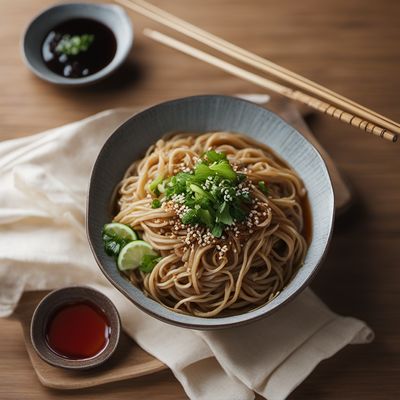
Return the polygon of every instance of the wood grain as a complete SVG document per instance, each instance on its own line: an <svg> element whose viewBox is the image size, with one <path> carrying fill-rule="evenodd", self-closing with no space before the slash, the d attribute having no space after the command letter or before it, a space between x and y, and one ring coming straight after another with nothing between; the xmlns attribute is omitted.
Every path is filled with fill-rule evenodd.
<svg viewBox="0 0 400 400"><path fill-rule="evenodd" d="M352 202L352 193L346 181L330 156L327 152L321 145L305 122L299 109L292 103L281 97L273 96L266 106L266 107L275 112L281 117L293 126L307 138L312 143L322 156L328 169L331 179L335 197L335 211L337 217L348 209Z"/></svg>
<svg viewBox="0 0 400 400"><path fill-rule="evenodd" d="M288 400L388 400L400 398L400 326L398 319L400 304L400 178L400 158L398 146L364 135L362 142L358 131L322 115L315 115L309 119L312 130L352 185L357 196L355 204L336 224L333 241L326 262L312 285L317 294L335 311L365 319L376 332L376 340L370 345L350 346L322 363L300 387L290 396ZM205 0L198 2L183 0L153 0L157 4L199 26L318 82L394 120L400 120L399 98L400 88L400 53L398 45L400 40L400 2L396 0L301 0ZM21 61L18 44L23 30L30 18L42 8L51 4L51 0L0 0L0 138L4 139L27 135L70 122L108 108L156 103L168 99L197 94L212 93L226 94L261 92L252 85L151 42L141 35L143 27L160 28L142 17L133 15L137 37L129 62L116 76L96 87L68 90L50 86L33 77ZM43 388L31 367L17 320L0 320L0 399L69 399L73 393ZM157 400L179 400L188 398L169 371L150 376L73 392L75 399L124 399L147 398Z"/></svg>
<svg viewBox="0 0 400 400"><path fill-rule="evenodd" d="M146 29L142 32L148 37L155 41L194 58L201 62L205 62L230 74L253 84L268 91L276 93L296 102L307 106L315 110L332 117L352 126L359 128L364 132L392 142L396 142L398 138L397 134L385 128L386 120L381 120L382 126L375 125L370 119L365 119L361 118L355 114L351 114L343 109L302 92L280 84L273 80L267 79L259 74L255 74L243 68L237 66L209 53L199 49L175 38L155 30ZM396 126L396 131L400 129ZM370 115L373 118L372 112ZM356 111L362 111L361 109Z"/></svg>

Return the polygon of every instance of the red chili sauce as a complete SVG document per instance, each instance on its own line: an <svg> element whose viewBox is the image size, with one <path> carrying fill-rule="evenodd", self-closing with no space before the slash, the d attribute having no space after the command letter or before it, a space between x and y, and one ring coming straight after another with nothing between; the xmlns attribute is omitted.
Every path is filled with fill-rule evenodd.
<svg viewBox="0 0 400 400"><path fill-rule="evenodd" d="M87 301L83 302L71 303L60 307L50 318L46 328L46 335L47 343L51 350L62 357L75 360L91 358L100 353L107 345L109 340L111 329L109 322L104 313L100 308L93 304Z"/></svg>

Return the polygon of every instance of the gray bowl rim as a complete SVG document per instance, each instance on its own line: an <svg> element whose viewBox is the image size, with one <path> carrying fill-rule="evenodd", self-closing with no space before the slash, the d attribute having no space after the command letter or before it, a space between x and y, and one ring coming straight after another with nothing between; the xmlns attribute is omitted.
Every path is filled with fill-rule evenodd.
<svg viewBox="0 0 400 400"><path fill-rule="evenodd" d="M99 291L88 286L78 285L55 289L43 297L36 306L31 318L30 327L30 338L33 348L41 359L52 366L72 370L85 370L93 368L103 364L114 354L118 346L121 334L121 321L119 313L113 302L105 295ZM90 358L73 360L67 359L60 356L54 352L51 353L52 357L48 357L40 350L39 345L35 339L35 325L45 304L53 297L65 293L65 297L62 302L53 307L50 306L51 311L44 319L48 319L53 312L64 303L67 304L72 300L68 295L74 291L85 292L93 294L102 298L102 302L108 305L106 311L103 306L96 303L96 301L83 296L81 298L87 301L90 301L102 310L109 319L111 313L114 318L115 323L111 335L114 337L108 343L105 348L96 355ZM43 335L43 343L46 341Z"/></svg>
<svg viewBox="0 0 400 400"><path fill-rule="evenodd" d="M225 95L215 94L206 94L186 97L169 100L151 106L133 115L123 123L109 136L98 154L92 169L87 197L86 210L86 232L90 247L97 264L102 272L111 284L119 290L124 296L141 310L157 319L170 324L189 329L200 330L212 330L230 328L238 326L246 325L264 318L272 314L298 296L303 290L307 288L318 271L327 254L332 237L335 216L334 195L331 178L326 164L320 153L309 140L304 137L300 132L272 111L250 101L236 97ZM177 103L206 99L218 99L216 98L226 99L249 104L263 112L271 114L278 120L285 125L291 128L315 153L320 163L323 168L323 172L326 176L332 207L329 211L330 216L329 221L329 229L324 249L320 255L311 272L300 286L286 298L278 303L272 308L260 313L259 310L269 303L244 313L241 313L233 316L206 318L191 316L175 312L163 306L154 300L150 299L172 317L166 317L150 310L139 302L126 290L121 286L108 274L107 270L102 264L100 257L97 255L96 250L91 238L90 227L91 205L91 196L94 176L100 168L99 161L104 153L110 148L113 137L118 134L126 126L130 125L133 120L141 118L142 115L165 106L172 106ZM274 300L280 298L278 295ZM280 157L287 161L283 156Z"/></svg>
<svg viewBox="0 0 400 400"><path fill-rule="evenodd" d="M81 1L83 2L60 2L43 9L36 14L29 22L23 32L20 42L20 50L24 63L33 74L45 81L59 86L72 87L78 87L92 84L100 81L108 77L116 71L126 60L132 48L135 36L134 31L134 27L131 19L123 7L116 4L108 3L95 3ZM113 63L113 60L103 68L97 72L86 77L70 79L61 76L53 77L37 70L31 63L25 49L27 35L30 29L42 15L52 11L54 9L59 8L74 7L84 5L100 8L107 8L116 12L124 18L125 22L129 28L130 35L127 39L128 43L126 50L119 61L113 65L114 66L105 73L105 69ZM117 45L118 47L118 39L116 36ZM95 16L91 19L97 20Z"/></svg>

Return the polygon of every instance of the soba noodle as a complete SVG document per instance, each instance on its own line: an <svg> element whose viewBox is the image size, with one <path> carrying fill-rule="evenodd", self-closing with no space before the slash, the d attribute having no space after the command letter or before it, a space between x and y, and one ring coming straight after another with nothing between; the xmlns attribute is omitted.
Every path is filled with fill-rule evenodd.
<svg viewBox="0 0 400 400"><path fill-rule="evenodd" d="M226 132L217 132L198 135L188 133L178 134L158 140L156 144L149 148L144 158L134 162L127 171L119 187L118 198L119 211L113 220L130 226L142 235L143 240L149 243L162 257L149 274L136 269L127 273L128 278L150 297L175 311L201 317L212 317L244 312L264 304L277 296L293 277L303 263L307 249L307 243L302 234L304 226L303 206L306 196L306 190L299 176L269 148L243 135ZM219 238L213 237L205 227L182 224L173 201L162 201L162 208L152 208L153 194L149 188L150 183L159 177L170 177L180 172L193 170L200 157L209 149L224 153L235 170L246 175L246 182L253 200L246 220L228 227ZM260 180L267 184L268 192L263 191L257 184Z"/></svg>

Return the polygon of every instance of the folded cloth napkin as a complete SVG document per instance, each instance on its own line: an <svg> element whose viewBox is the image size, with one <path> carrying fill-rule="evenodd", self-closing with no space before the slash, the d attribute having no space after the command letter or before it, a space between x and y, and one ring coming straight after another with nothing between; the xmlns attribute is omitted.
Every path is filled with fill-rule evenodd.
<svg viewBox="0 0 400 400"><path fill-rule="evenodd" d="M306 290L294 300L269 317L249 325L220 331L204 332L187 330L163 323L141 312L105 280L96 264L88 246L84 225L86 192L92 165L101 147L109 135L130 116L131 110L122 109L103 112L87 119L36 135L0 143L0 316L10 315L24 290L43 290L74 284L91 285L106 294L116 305L121 315L123 328L139 345L169 366L191 399L224 400L253 400L255 391L270 400L284 399L313 369L322 360L331 356L349 343L365 343L372 340L373 333L364 323L354 318L342 317L330 311L310 290Z"/></svg>

